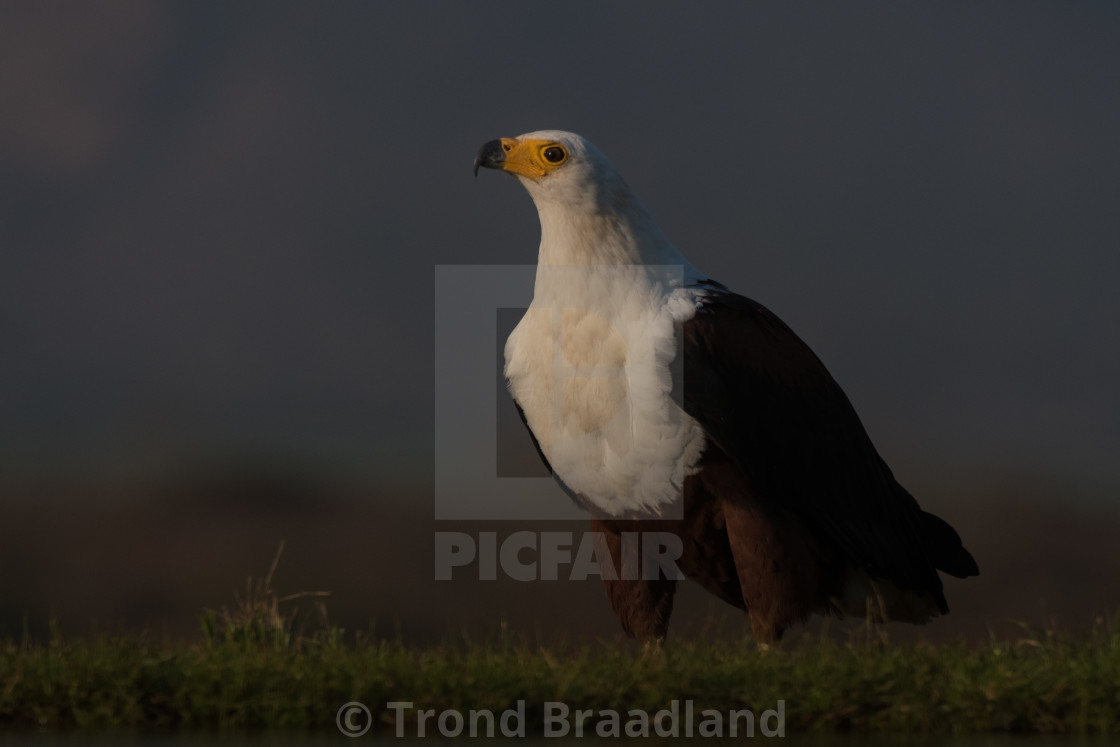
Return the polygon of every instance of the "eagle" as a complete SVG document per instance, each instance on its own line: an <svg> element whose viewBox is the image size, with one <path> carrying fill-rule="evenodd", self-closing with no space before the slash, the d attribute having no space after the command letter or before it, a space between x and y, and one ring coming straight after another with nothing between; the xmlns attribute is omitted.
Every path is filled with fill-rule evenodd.
<svg viewBox="0 0 1120 747"><path fill-rule="evenodd" d="M765 646L814 614L866 616L872 620L924 623L949 611L939 571L961 578L979 574L977 564L949 523L921 508L879 455L848 398L813 351L775 313L700 272L675 248L606 157L581 135L551 130L489 141L479 149L473 167L504 171L521 181L537 207L542 232L532 302L506 341L504 374L513 399L542 459L567 493L590 514L601 566L624 567L628 533L666 532L679 539L679 572L722 600L746 612L754 639ZM625 633L648 643L662 641L667 633L677 581L677 574L602 572L606 593Z"/></svg>

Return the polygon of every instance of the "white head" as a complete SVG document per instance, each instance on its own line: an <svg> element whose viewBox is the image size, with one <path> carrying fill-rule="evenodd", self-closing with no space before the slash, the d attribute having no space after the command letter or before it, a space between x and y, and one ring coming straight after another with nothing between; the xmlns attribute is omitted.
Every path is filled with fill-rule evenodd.
<svg viewBox="0 0 1120 747"><path fill-rule="evenodd" d="M581 136L570 132L547 130L491 141L483 145L474 162L476 175L479 167L500 170L517 177L529 192L538 210L542 229L539 264L551 265L640 264L685 265L692 269L661 232L615 168L597 148Z"/></svg>
<svg viewBox="0 0 1120 747"><path fill-rule="evenodd" d="M544 130L525 134L518 137L493 140L483 145L474 162L476 175L479 167L501 170L519 178L539 207L551 205L596 212L606 209L617 211L633 199L625 182L607 158L591 143L577 134L555 130Z"/></svg>

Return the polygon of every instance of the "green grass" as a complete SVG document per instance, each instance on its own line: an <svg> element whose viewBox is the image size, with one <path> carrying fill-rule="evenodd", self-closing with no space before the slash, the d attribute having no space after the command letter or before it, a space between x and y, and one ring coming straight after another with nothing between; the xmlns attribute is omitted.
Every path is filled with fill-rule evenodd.
<svg viewBox="0 0 1120 747"><path fill-rule="evenodd" d="M0 727L251 729L335 729L335 714L344 702L359 701L372 708L376 729L392 734L394 725L387 701L412 701L417 709L488 709L497 714L524 699L527 731L540 733L543 702L560 701L575 709L642 709L652 714L675 700L693 699L695 708L766 710L785 700L786 733L807 731L1120 734L1120 627L1104 620L1077 636L1025 628L1017 639L993 639L981 644L890 644L871 632L847 643L821 635L761 652L751 641L672 641L661 650L647 651L630 642L594 642L582 646L546 647L502 633L487 641L460 640L418 647L369 635L348 635L324 624L302 631L270 586L271 573L231 609L206 612L198 642L154 643L144 636L66 637L54 631L47 642L0 640Z"/></svg>
<svg viewBox="0 0 1120 747"><path fill-rule="evenodd" d="M1120 734L1120 632L1102 626L1077 639L1030 632L1018 641L992 641L984 645L891 645L879 643L842 643L822 638L760 653L747 639L738 643L677 642L659 652L645 653L634 646L598 643L564 653L508 640L412 647L394 641L367 639L346 642L336 630L310 638L284 638L266 630L228 629L201 643L154 646L141 637L61 638L40 645L10 641L0 645L0 725L95 728L333 728L338 706L353 699L370 705L381 729L393 729L386 702L407 699L419 708L502 711L525 699L528 730L540 730L540 703L559 700L573 708L641 708L653 713L675 699L692 698L697 709L771 708L783 698L788 731L934 732L938 731Z"/></svg>

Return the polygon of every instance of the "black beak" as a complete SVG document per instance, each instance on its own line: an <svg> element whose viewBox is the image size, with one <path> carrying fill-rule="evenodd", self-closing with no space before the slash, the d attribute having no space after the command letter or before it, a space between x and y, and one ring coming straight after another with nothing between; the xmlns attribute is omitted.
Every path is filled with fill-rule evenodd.
<svg viewBox="0 0 1120 747"><path fill-rule="evenodd" d="M480 149L474 161L474 174L477 178L478 171L480 167L491 168L500 168L505 159L504 151L500 140L493 140L484 144Z"/></svg>

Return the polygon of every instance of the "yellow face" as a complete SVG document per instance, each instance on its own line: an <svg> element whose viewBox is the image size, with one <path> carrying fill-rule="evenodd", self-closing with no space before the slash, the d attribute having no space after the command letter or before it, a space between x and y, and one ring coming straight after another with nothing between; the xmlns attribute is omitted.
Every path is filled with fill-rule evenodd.
<svg viewBox="0 0 1120 747"><path fill-rule="evenodd" d="M538 181L554 171L568 160L569 155L566 147L554 141L530 138L519 140L511 138L501 138L500 143L505 155L500 167L502 170Z"/></svg>

